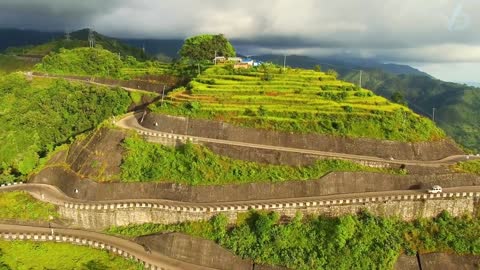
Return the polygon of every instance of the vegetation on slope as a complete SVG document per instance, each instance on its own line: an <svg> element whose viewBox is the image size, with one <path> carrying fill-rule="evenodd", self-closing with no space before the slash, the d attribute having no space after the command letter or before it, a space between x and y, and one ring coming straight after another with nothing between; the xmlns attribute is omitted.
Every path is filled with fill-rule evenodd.
<svg viewBox="0 0 480 270"><path fill-rule="evenodd" d="M291 180L299 180L318 179L329 172L338 171L366 171L392 173L403 173L405 172L367 167L349 161L339 160L321 160L310 166L302 167L296 167L281 165L270 165L231 159L227 157L216 155L207 148L189 143L179 147L175 148L147 142L137 137L130 137L125 139L124 146L126 150L122 165L122 181L133 182L159 181L172 182L194 185L215 185L235 183L260 182L277 182Z"/></svg>
<svg viewBox="0 0 480 270"><path fill-rule="evenodd" d="M92 248L63 243L52 243L44 242L44 243L25 241L0 241L0 269L4 270L17 269L57 269L55 270L68 269L97 270L109 270L121 269L130 270L140 270L145 268L139 263L128 260L103 250L96 250Z"/></svg>
<svg viewBox="0 0 480 270"><path fill-rule="evenodd" d="M77 48L70 50L64 49L60 49L58 53L53 53L48 55L43 58L41 63L36 66L37 71L60 75L68 75L87 76L126 79L142 75L148 75L165 74L168 70L168 66L159 62L145 61L147 62L140 62L130 56L123 58L116 54L104 49L98 48Z"/></svg>
<svg viewBox="0 0 480 270"><path fill-rule="evenodd" d="M59 216L56 210L54 205L36 200L32 196L25 192L19 191L13 192L4 192L0 193L0 219L10 219L34 221L48 221L50 217L55 218Z"/></svg>
<svg viewBox="0 0 480 270"><path fill-rule="evenodd" d="M20 71L27 70L32 68L34 64L34 62L20 59L14 56L0 54L0 76L8 74L16 71Z"/></svg>
<svg viewBox="0 0 480 270"><path fill-rule="evenodd" d="M450 136L465 147L476 151L480 151L480 119L478 116L480 113L480 89L456 83L445 82L426 76L404 75L393 75L380 71L364 71L362 80L365 87L373 90L378 94L390 98L396 93L401 93L410 107L414 110L424 115L432 117L432 108L435 108L435 119L437 124ZM350 81L358 81L358 72L350 72L343 77Z"/></svg>
<svg viewBox="0 0 480 270"><path fill-rule="evenodd" d="M64 80L40 79L27 80L22 74L15 73L0 78L0 125L2 129L0 136L0 180L4 180L30 173L39 163L41 159L56 146L69 141L73 137L95 127L100 123L111 116L125 113L131 101L127 92L120 89L114 89L69 82Z"/></svg>
<svg viewBox="0 0 480 270"><path fill-rule="evenodd" d="M403 251L411 255L417 252L455 252L459 254L480 254L480 219L467 217L455 218L445 212L432 220L423 219L408 223L397 219L375 217L367 213L356 215L348 215L337 218L329 218L324 216L303 218L299 215L289 222L281 222L277 213L252 212L232 226L228 224L226 217L221 215L213 218L209 221L191 222L173 225L148 224L109 228L109 233L132 237L160 232L181 232L215 241L241 257L253 259L257 263L286 266L292 269L392 269L399 254Z"/></svg>
<svg viewBox="0 0 480 270"><path fill-rule="evenodd" d="M168 102L162 107L150 106L154 112L217 120L244 126L293 132L329 134L353 137L363 137L401 141L428 141L444 137L444 133L429 120L414 113L406 107L389 101L384 98L374 95L371 91L359 88L350 83L336 80L334 72L324 73L311 70L291 69L284 69L271 65L266 65L246 70L235 70L230 65L222 66L218 65L207 70L191 82L186 89L179 89L170 93Z"/></svg>
<svg viewBox="0 0 480 270"><path fill-rule="evenodd" d="M471 173L480 175L480 160L473 160L469 161L459 162L453 166L453 169L458 172L463 173Z"/></svg>

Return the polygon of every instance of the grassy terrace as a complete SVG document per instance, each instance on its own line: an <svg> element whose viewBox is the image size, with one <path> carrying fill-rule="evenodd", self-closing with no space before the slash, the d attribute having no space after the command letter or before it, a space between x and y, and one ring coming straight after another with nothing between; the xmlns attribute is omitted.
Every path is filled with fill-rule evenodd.
<svg viewBox="0 0 480 270"><path fill-rule="evenodd" d="M48 221L50 217L55 218L59 216L54 205L36 200L32 196L25 192L15 191L16 192L0 193L0 219L14 219L26 221Z"/></svg>
<svg viewBox="0 0 480 270"><path fill-rule="evenodd" d="M108 252L91 248L62 243L42 243L26 241L0 241L0 269L4 270L17 269L23 270L30 269L34 270L47 269L62 269L105 270L109 269L136 270L144 269L140 263L134 262Z"/></svg>
<svg viewBox="0 0 480 270"><path fill-rule="evenodd" d="M444 133L429 120L417 115L406 107L393 103L382 97L377 96L372 92L349 83L337 80L333 76L311 70L291 69L283 69L269 65L245 70L235 70L228 66L215 66L208 69L190 83L187 87L177 89L169 94L167 102L161 107L157 104L150 107L154 112L168 114L223 121L242 126L305 133L333 134L354 137L364 137L402 141L428 141L444 137Z"/></svg>

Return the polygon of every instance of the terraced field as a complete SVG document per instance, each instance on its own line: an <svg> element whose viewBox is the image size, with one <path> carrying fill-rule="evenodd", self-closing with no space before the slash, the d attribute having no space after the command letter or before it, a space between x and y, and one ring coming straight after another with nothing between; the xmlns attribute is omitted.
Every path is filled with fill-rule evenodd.
<svg viewBox="0 0 480 270"><path fill-rule="evenodd" d="M382 97L376 95L369 90L362 89L352 84L338 80L334 76L312 70L294 69L284 69L271 65L245 70L235 70L228 66L218 66L209 68L186 87L178 89L170 93L165 103L152 105L152 111L160 113L223 121L243 126L293 132L329 134L353 137L364 137L403 141L427 141L442 138L446 135L430 121L416 114L404 106L393 103Z"/></svg>

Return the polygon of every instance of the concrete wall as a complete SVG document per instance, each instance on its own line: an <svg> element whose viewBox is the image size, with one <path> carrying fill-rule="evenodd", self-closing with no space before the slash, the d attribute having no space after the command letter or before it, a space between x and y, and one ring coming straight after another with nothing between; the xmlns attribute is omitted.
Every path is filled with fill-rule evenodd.
<svg viewBox="0 0 480 270"><path fill-rule="evenodd" d="M382 191L428 189L435 183L443 187L472 186L480 185L480 176L463 174L427 175L395 175L359 172L339 172L331 173L318 180L298 181L292 181L276 183L263 183L235 184L219 186L193 186L169 183L99 183L83 179L61 167L49 167L31 178L31 182L49 184L56 186L70 197L92 201L109 200L144 199L163 199L188 202L216 202L256 200L309 197L325 195ZM79 189L79 194L75 193L73 189Z"/></svg>
<svg viewBox="0 0 480 270"><path fill-rule="evenodd" d="M402 142L384 141L362 138L352 138L314 134L296 134L290 133L239 127L227 123L207 120L193 119L148 113L141 124L147 128L164 132L227 140L288 147L309 149L323 151L382 157L385 158L394 157L395 159L410 160L436 160L449 156L463 153L456 145L453 141L447 139L431 142L408 143ZM154 124L158 122L158 126Z"/></svg>
<svg viewBox="0 0 480 270"><path fill-rule="evenodd" d="M136 242L140 243L145 246L160 253L176 259L199 265L221 270L252 270L253 266L253 261L249 260L244 260L218 245L215 242L179 233L166 233L146 236L137 238Z"/></svg>

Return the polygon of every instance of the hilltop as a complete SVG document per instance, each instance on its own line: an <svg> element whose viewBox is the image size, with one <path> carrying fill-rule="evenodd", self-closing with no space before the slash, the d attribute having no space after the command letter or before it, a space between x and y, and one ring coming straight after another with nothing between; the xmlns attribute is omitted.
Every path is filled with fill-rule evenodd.
<svg viewBox="0 0 480 270"><path fill-rule="evenodd" d="M65 36L56 37L51 41L37 45L28 45L20 47L11 47L6 49L6 54L24 55L42 57L52 52L59 52L61 48L68 49L72 49L82 47L89 47L88 37L89 35L89 29L83 29L81 30L70 33L70 40L66 40ZM142 49L128 45L114 38L108 37L93 31L96 46L100 47L115 53L119 53L124 56L132 56L140 60L144 60L149 57L144 53Z"/></svg>
<svg viewBox="0 0 480 270"><path fill-rule="evenodd" d="M429 120L414 113L408 107L394 103L367 90L346 82L336 79L336 74L332 70L326 73L312 70L294 69L289 68L285 69L272 65L263 65L259 67L238 70L229 65L218 65L210 68L193 80L184 88L178 89L169 94L167 102L162 107L158 104L149 106L153 112L229 122L241 126L292 132L330 134L339 136L360 137L401 141L431 141L445 137L444 133Z"/></svg>

